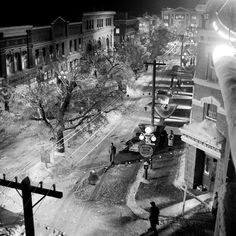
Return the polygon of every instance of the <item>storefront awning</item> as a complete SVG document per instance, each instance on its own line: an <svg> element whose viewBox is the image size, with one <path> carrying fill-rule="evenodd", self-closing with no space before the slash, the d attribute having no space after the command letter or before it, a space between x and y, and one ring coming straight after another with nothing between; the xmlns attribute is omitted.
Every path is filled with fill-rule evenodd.
<svg viewBox="0 0 236 236"><path fill-rule="evenodd" d="M181 139L185 142L202 150L214 157L219 158L221 158L221 153L225 139L225 138L222 133L218 130L216 126L216 122L209 120L206 119L199 123L194 123L187 125L183 126L180 130L182 134Z"/></svg>

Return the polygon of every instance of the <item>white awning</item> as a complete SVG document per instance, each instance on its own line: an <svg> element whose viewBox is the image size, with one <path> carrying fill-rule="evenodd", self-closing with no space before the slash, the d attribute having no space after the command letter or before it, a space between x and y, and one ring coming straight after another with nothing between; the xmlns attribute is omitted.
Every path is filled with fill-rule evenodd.
<svg viewBox="0 0 236 236"><path fill-rule="evenodd" d="M200 149L213 156L219 158L221 158L221 152L225 139L225 138L222 133L218 130L216 126L216 122L209 120L206 119L199 123L193 123L188 125L184 125L184 127L179 129L180 130L182 134L181 139L185 142Z"/></svg>

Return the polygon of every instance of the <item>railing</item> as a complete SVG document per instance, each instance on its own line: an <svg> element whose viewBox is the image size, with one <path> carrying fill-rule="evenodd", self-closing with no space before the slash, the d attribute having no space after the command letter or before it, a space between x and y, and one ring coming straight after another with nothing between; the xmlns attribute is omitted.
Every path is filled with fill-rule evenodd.
<svg viewBox="0 0 236 236"><path fill-rule="evenodd" d="M211 206L207 203L203 201L198 197L189 191L187 189L187 185L182 185L184 186L176 186L178 189L179 187L179 189L184 191L183 207L183 215L184 213L184 209L185 205L186 197L187 194L194 198L201 203L209 210L211 210Z"/></svg>

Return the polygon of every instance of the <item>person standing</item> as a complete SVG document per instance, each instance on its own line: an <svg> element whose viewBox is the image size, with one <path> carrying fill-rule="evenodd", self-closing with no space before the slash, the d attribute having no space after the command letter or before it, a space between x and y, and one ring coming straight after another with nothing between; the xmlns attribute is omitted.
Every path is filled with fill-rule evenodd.
<svg viewBox="0 0 236 236"><path fill-rule="evenodd" d="M115 164L114 163L114 160L116 152L116 148L112 142L109 150L109 156L111 165Z"/></svg>
<svg viewBox="0 0 236 236"><path fill-rule="evenodd" d="M215 196L213 201L212 210L212 214L214 217L215 220L216 218L218 206L218 192L215 192Z"/></svg>
<svg viewBox="0 0 236 236"><path fill-rule="evenodd" d="M168 146L171 147L173 146L174 140L174 135L173 130L171 130L169 135L168 136Z"/></svg>
<svg viewBox="0 0 236 236"><path fill-rule="evenodd" d="M149 230L147 231L151 231L155 233L156 236L157 234L157 230L156 225L159 225L159 215L160 211L158 207L156 206L155 202L151 201L153 202L150 202L151 206L150 209L150 213L149 217L150 225L151 226Z"/></svg>

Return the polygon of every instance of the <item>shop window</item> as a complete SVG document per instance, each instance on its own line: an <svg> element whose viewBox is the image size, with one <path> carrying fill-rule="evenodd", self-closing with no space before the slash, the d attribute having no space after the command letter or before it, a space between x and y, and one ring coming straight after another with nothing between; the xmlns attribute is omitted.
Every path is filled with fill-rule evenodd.
<svg viewBox="0 0 236 236"><path fill-rule="evenodd" d="M35 65L38 65L39 63L39 49L36 49L35 52Z"/></svg>
<svg viewBox="0 0 236 236"><path fill-rule="evenodd" d="M50 45L49 50L49 57L51 61L53 58L53 47L54 46Z"/></svg>

